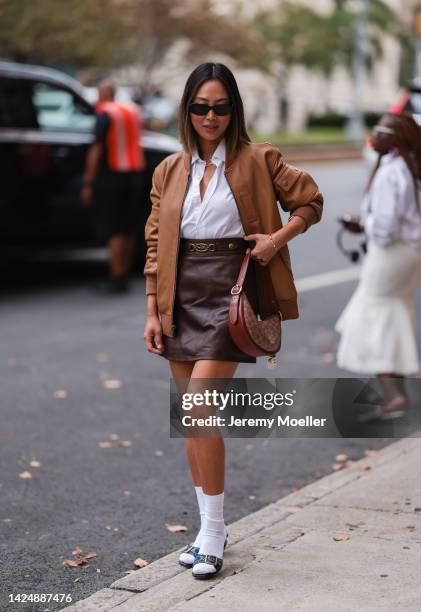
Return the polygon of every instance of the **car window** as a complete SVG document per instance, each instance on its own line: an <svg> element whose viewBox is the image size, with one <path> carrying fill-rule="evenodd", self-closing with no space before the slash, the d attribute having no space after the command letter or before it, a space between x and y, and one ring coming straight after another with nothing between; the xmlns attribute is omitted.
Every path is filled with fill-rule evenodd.
<svg viewBox="0 0 421 612"><path fill-rule="evenodd" d="M32 90L31 83L25 80L2 77L0 80L0 127L12 129L38 129L37 115L32 100Z"/></svg>
<svg viewBox="0 0 421 612"><path fill-rule="evenodd" d="M32 101L36 112L38 124L41 130L92 132L95 121L95 116L88 108L69 91L43 83L38 82L33 84L32 95Z"/></svg>

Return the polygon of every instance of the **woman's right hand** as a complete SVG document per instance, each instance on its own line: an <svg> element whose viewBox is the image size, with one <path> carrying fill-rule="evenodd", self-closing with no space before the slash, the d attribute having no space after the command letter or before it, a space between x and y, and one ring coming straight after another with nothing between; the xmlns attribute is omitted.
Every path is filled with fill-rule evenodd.
<svg viewBox="0 0 421 612"><path fill-rule="evenodd" d="M341 217L341 221L344 228L349 232L357 234L362 233L364 229L360 216L354 215L346 214Z"/></svg>
<svg viewBox="0 0 421 612"><path fill-rule="evenodd" d="M144 335L144 339L148 352L158 354L162 354L164 348L162 338L162 328L161 323L157 315L148 315L145 326Z"/></svg>

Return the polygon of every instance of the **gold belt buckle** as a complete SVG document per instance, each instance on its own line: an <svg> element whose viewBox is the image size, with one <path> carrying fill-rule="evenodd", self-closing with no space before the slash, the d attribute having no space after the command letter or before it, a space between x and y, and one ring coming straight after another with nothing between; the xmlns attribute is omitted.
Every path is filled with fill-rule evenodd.
<svg viewBox="0 0 421 612"><path fill-rule="evenodd" d="M215 245L216 244L212 243L194 242L196 243L191 243L189 246L189 251L192 252L207 252L209 251L214 252L215 250Z"/></svg>

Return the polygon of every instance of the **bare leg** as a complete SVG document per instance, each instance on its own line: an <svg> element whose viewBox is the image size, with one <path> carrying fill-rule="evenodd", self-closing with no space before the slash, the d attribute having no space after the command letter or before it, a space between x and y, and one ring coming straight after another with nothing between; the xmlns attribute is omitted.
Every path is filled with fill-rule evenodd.
<svg viewBox="0 0 421 612"><path fill-rule="evenodd" d="M125 260L126 275L129 275L131 271L132 263L135 251L136 243L136 237L132 234L126 236Z"/></svg>
<svg viewBox="0 0 421 612"><path fill-rule="evenodd" d="M185 438L186 449L188 461L190 468L194 485L195 486L202 486L198 467L191 438ZM194 362L173 362L169 362L174 380L181 379L190 379L194 366Z"/></svg>
<svg viewBox="0 0 421 612"><path fill-rule="evenodd" d="M201 527L193 544L188 546L179 557L179 563L190 568L195 562L195 546L206 553L221 557L226 543L227 531L222 518L223 496L219 495L224 492L225 450L223 439L219 435L211 438L185 438L188 460L198 500L201 517ZM172 374L176 381L179 392L195 392L204 388L204 383L202 379L223 379L232 377L237 367L237 363L201 360L194 363L184 362L170 362ZM199 575L212 572L208 565L198 564L195 570ZM205 508L210 503L214 504L216 499L216 509L209 506L209 516L205 520ZM215 496L211 503L209 496Z"/></svg>
<svg viewBox="0 0 421 612"><path fill-rule="evenodd" d="M122 234L117 234L119 235L112 236L108 243L110 268L110 274L111 278L126 277L130 270L130 266L133 255L135 243L134 236Z"/></svg>
<svg viewBox="0 0 421 612"><path fill-rule="evenodd" d="M191 444L196 461L201 483L204 493L211 495L216 495L224 491L225 461L225 448L223 438L219 436L215 437L203 437L191 438L190 444ZM200 360L195 363L191 377L191 382L194 387L194 379L228 379L233 377L239 363L210 360Z"/></svg>
<svg viewBox="0 0 421 612"><path fill-rule="evenodd" d="M395 411L406 407L408 403L408 399L404 387L404 377L394 373L382 373L377 375L382 387L384 400L383 411L386 413Z"/></svg>

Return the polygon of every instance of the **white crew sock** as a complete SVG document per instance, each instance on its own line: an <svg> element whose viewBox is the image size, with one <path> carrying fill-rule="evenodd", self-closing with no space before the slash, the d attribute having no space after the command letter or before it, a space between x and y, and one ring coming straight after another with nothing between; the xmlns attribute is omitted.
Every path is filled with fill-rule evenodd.
<svg viewBox="0 0 421 612"><path fill-rule="evenodd" d="M200 547L204 529L205 523L205 503L203 490L201 486L194 486L195 490L200 513L201 523L200 529L193 544L196 547Z"/></svg>
<svg viewBox="0 0 421 612"><path fill-rule="evenodd" d="M205 511L205 525L201 539L200 550L200 554L204 554L213 555L220 558L223 558L224 545L226 533L223 514L224 492L216 495L208 495L203 492Z"/></svg>

